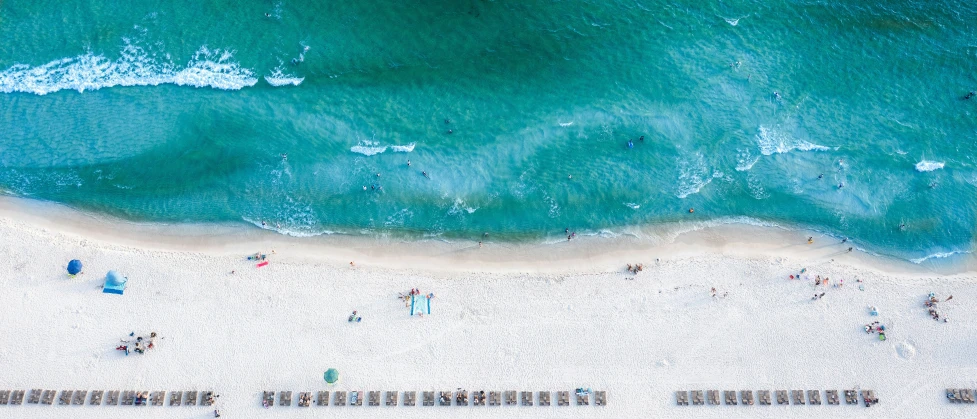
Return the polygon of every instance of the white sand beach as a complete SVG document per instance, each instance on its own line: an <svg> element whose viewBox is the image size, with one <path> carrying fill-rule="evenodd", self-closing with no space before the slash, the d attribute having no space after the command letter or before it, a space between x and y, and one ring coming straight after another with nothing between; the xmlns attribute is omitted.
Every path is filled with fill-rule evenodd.
<svg viewBox="0 0 977 419"><path fill-rule="evenodd" d="M584 238L568 243L525 245L428 241L411 243L350 237L288 238L255 229L134 224L99 218L51 206L5 198L0 201L0 278L4 287L0 297L0 390L212 390L220 395L215 406L225 418L322 417L475 418L812 417L948 418L977 415L977 405L948 403L945 388L977 388L977 274L970 263L952 272L934 272L923 266L846 251L848 245L819 235L808 245L805 233L749 226L723 226L647 240ZM676 406L675 390L841 390L873 389L881 401L875 406L851 405ZM421 390L452 391L460 387L468 390L569 391L581 387L607 391L606 406L553 406L420 406ZM0 404L0 418L213 418L213 407L59 406ZM418 391L418 406L295 406L300 391ZM398 295L414 288L435 295L430 315L412 316ZM154 349L127 355L115 349L131 332L143 336L159 333ZM111 269L129 277L125 295L102 294L103 277ZM293 406L261 407L263 390L293 391ZM933 321L923 304L931 291L941 300L936 309L949 322ZM84 262L84 274L69 278L64 268L72 258ZM886 326L886 341L863 330L873 320ZM328 386L322 376L328 367L340 370L340 383ZM259 268L245 257L256 252L267 254L269 265ZM636 276L625 271L628 262L645 266ZM353 309L363 318L358 324L346 321ZM830 279L828 286L814 284L817 277ZM803 280L788 279L805 269Z"/></svg>

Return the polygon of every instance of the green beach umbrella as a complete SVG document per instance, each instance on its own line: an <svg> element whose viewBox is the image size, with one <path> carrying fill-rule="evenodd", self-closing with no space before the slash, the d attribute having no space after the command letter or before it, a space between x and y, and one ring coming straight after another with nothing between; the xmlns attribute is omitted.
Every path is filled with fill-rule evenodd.
<svg viewBox="0 0 977 419"><path fill-rule="evenodd" d="M324 379L327 383L331 384L335 384L338 380L339 379L339 375L338 371L334 368L329 368L324 374Z"/></svg>

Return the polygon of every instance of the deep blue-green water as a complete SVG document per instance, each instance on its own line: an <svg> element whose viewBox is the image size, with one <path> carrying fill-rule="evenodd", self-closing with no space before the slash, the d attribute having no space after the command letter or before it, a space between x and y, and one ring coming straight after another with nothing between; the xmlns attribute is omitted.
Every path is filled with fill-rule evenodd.
<svg viewBox="0 0 977 419"><path fill-rule="evenodd" d="M972 250L977 218L977 101L962 98L977 87L977 3L961 1L483 1L185 1L5 0L0 7L0 190L138 220L248 223L302 236L333 232L476 238L487 232L502 240L559 239L567 228L583 233L619 234L631 228L669 222L743 220L815 229L850 239L864 249L912 259Z"/></svg>

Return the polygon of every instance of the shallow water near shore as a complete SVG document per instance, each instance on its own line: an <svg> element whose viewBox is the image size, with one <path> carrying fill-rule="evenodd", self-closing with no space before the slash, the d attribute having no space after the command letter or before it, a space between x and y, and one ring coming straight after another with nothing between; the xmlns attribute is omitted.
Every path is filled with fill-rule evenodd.
<svg viewBox="0 0 977 419"><path fill-rule="evenodd" d="M961 99L977 86L973 73L977 12L973 3L941 1L907 5L737 1L706 5L695 2L460 2L448 3L263 1L249 2L31 2L16 0L0 3L0 151L0 188L13 195L59 202L81 209L141 221L250 224L296 236L330 234L478 240L486 231L494 241L545 242L565 241L564 228L582 235L639 235L644 227L677 222L706 224L733 221L816 230L873 252L922 263L970 252L977 222L977 100Z"/></svg>

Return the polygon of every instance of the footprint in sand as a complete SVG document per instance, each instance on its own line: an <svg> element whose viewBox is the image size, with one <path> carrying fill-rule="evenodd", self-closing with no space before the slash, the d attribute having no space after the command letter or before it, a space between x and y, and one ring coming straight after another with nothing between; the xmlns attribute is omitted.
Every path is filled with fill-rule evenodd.
<svg viewBox="0 0 977 419"><path fill-rule="evenodd" d="M902 358L906 360L911 360L916 354L916 347L912 343L908 341L900 342L896 347L897 354Z"/></svg>

